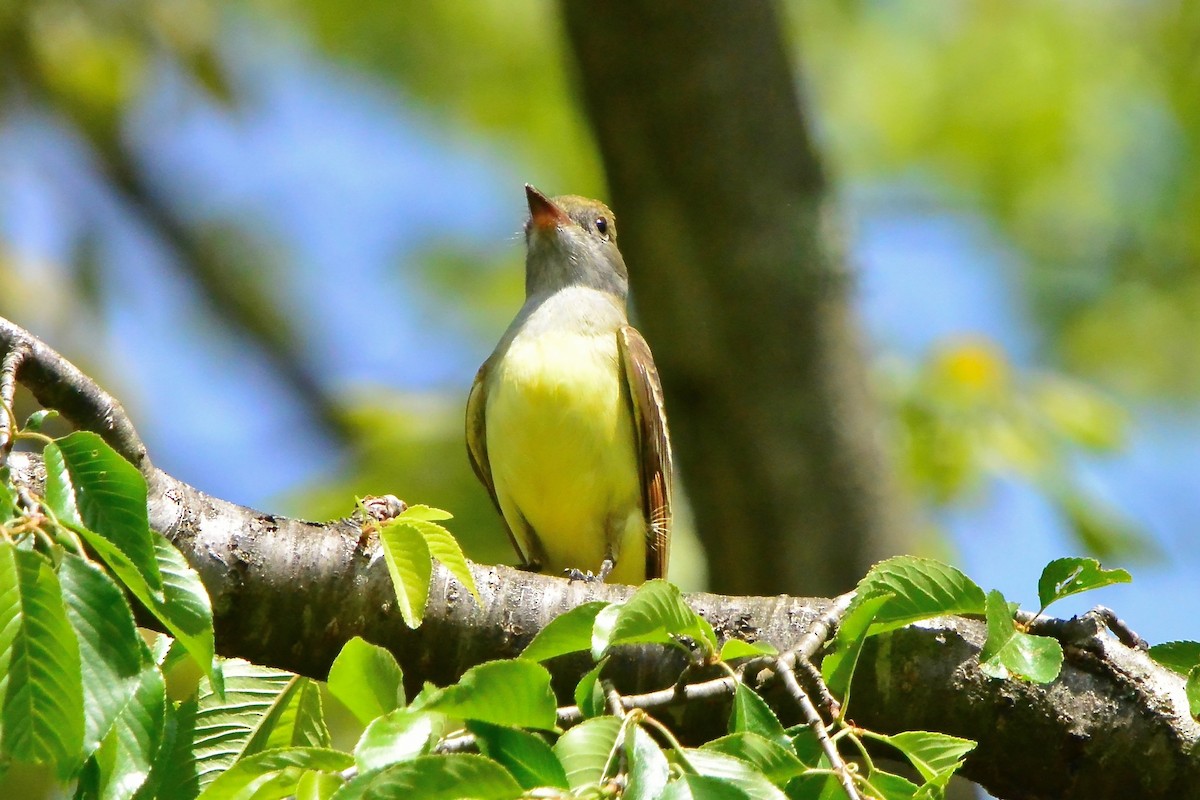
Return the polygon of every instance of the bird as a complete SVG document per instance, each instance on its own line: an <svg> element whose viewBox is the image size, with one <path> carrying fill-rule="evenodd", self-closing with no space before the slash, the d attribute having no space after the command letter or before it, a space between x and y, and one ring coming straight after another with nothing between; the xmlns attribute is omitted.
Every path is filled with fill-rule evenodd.
<svg viewBox="0 0 1200 800"><path fill-rule="evenodd" d="M525 225L525 302L475 376L466 408L467 451L473 468L500 513L523 569L581 579L637 584L667 575L672 517L672 457L661 383L649 346L627 318L628 271L618 247L615 216L603 202L572 195L550 198L527 183L525 189L530 216Z"/></svg>

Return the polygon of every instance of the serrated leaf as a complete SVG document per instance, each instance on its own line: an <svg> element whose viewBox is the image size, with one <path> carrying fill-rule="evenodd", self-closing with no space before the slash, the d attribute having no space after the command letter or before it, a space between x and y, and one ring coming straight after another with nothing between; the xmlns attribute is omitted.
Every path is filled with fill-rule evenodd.
<svg viewBox="0 0 1200 800"><path fill-rule="evenodd" d="M980 655L980 670L993 678L1008 678L1010 673L1040 683L1050 682L1058 676L1063 660L1062 646L1052 638L1032 635L1016 631L1011 609L999 591L994 590L987 595L987 616L988 636Z"/></svg>
<svg viewBox="0 0 1200 800"><path fill-rule="evenodd" d="M467 727L475 736L483 754L496 761L508 770L522 787L527 790L542 787L569 788L566 773L550 745L540 736L514 728L471 721Z"/></svg>
<svg viewBox="0 0 1200 800"><path fill-rule="evenodd" d="M873 596L856 598L839 626L831 651L825 656L821 666L822 674L830 691L842 700L843 706L848 705L850 687L853 674L870 629L881 608L893 601L894 595L890 592L882 592Z"/></svg>
<svg viewBox="0 0 1200 800"><path fill-rule="evenodd" d="M17 549L11 542L0 540L0 696L4 705L0 709L0 756L22 763L53 765L61 778L70 775L82 762L85 725L79 646L68 620L60 584L47 559L34 551Z"/></svg>
<svg viewBox="0 0 1200 800"><path fill-rule="evenodd" d="M453 518L453 514L444 510L421 504L416 504L407 507L405 511L398 515L397 519L430 521L433 522L447 520Z"/></svg>
<svg viewBox="0 0 1200 800"><path fill-rule="evenodd" d="M778 649L770 643L765 641L755 642L748 642L737 639L729 639L722 645L719 656L721 661L730 661L742 658L764 656L771 656L778 655Z"/></svg>
<svg viewBox="0 0 1200 800"><path fill-rule="evenodd" d="M750 795L731 783L720 779L694 774L684 774L669 784L662 796L662 800L749 800Z"/></svg>
<svg viewBox="0 0 1200 800"><path fill-rule="evenodd" d="M870 785L882 800L914 800L919 789L915 784L900 776L876 769L869 776L867 780Z"/></svg>
<svg viewBox="0 0 1200 800"><path fill-rule="evenodd" d="M655 800L661 796L667 785L670 774L670 764L661 749L651 736L638 725L632 725L627 731L624 742L628 775L627 789L622 796L625 800Z"/></svg>
<svg viewBox="0 0 1200 800"><path fill-rule="evenodd" d="M440 731L440 724L436 724L436 714L402 708L374 719L366 728L355 747L354 758L360 772L376 770L398 762L411 760L419 756L427 755L435 737L435 730Z"/></svg>
<svg viewBox="0 0 1200 800"><path fill-rule="evenodd" d="M700 749L687 749L684 754L688 763L698 774L727 781L743 791L754 800L786 800L786 795L763 774L746 762L723 753Z"/></svg>
<svg viewBox="0 0 1200 800"><path fill-rule="evenodd" d="M469 592L475 600L477 605L482 602L467 560L457 541L447 529L433 522L419 519L406 518L402 515L396 522L411 525L423 536L432 558L441 563Z"/></svg>
<svg viewBox="0 0 1200 800"><path fill-rule="evenodd" d="M977 746L976 742L936 732L918 731L909 731L889 736L878 735L874 737L887 742L903 753L926 781L932 780L937 776L948 771L953 772L961 765L963 758Z"/></svg>
<svg viewBox="0 0 1200 800"><path fill-rule="evenodd" d="M1153 646L1149 649L1148 653L1151 658L1163 666L1181 675L1187 675L1193 667L1200 664L1200 642L1188 641L1172 641Z"/></svg>
<svg viewBox="0 0 1200 800"><path fill-rule="evenodd" d="M199 796L198 800L251 800L255 798L281 798L294 793L304 771L316 771L336 774L353 766L353 759L347 754L335 750L319 748L288 748L259 753L242 760L214 779Z"/></svg>
<svg viewBox="0 0 1200 800"><path fill-rule="evenodd" d="M291 747L328 748L330 741L329 732L325 726L319 691L314 681L303 676L293 676L275 698L243 747L239 758L245 758L268 750Z"/></svg>
<svg viewBox="0 0 1200 800"><path fill-rule="evenodd" d="M425 539L414 525L391 523L380 528L379 537L383 546L385 559L392 581L399 609L406 624L411 628L417 628L422 622L427 601L432 571L432 557Z"/></svg>
<svg viewBox="0 0 1200 800"><path fill-rule="evenodd" d="M935 560L910 556L898 556L875 565L859 583L858 592L864 600L879 594L892 593L894 597L880 608L868 634L882 633L921 620L944 615L984 614L986 601L983 591L959 570Z"/></svg>
<svg viewBox="0 0 1200 800"><path fill-rule="evenodd" d="M741 732L730 734L703 744L702 749L722 753L739 759L748 763L777 785L784 786L788 781L804 772L806 767L788 747L782 746L775 741L755 733Z"/></svg>
<svg viewBox="0 0 1200 800"><path fill-rule="evenodd" d="M21 430L26 433L40 431L46 422L59 416L59 412L54 409L38 409L27 418Z"/></svg>
<svg viewBox="0 0 1200 800"><path fill-rule="evenodd" d="M611 767L610 760L619 747L622 723L617 717L605 716L586 720L579 725L568 730L554 745L553 749L564 769L571 789L576 790L582 787L597 784L605 777L606 767Z"/></svg>
<svg viewBox="0 0 1200 800"><path fill-rule="evenodd" d="M99 772L98 796L102 800L129 800L145 785L165 735L167 707L163 677L151 657L150 648L143 646L143 654L146 659L131 701L121 710L95 756Z"/></svg>
<svg viewBox="0 0 1200 800"><path fill-rule="evenodd" d="M424 756L408 762L397 764L380 771L359 776L335 795L336 800L359 800L363 798L394 798L409 797L424 800L458 800L465 797L474 800L510 800L523 794L520 786L504 768L494 761L480 755L464 754L451 754L436 756Z"/></svg>
<svg viewBox="0 0 1200 800"><path fill-rule="evenodd" d="M73 554L65 553L60 561L58 575L68 618L79 645L85 718L83 753L85 758L98 748L118 715L137 691L143 669L150 661L143 642L136 630L132 612L121 590L104 571Z"/></svg>
<svg viewBox="0 0 1200 800"><path fill-rule="evenodd" d="M8 476L8 472L7 468L0 468L0 525L20 516L20 512L16 502L16 497L12 490L7 484Z"/></svg>
<svg viewBox="0 0 1200 800"><path fill-rule="evenodd" d="M345 780L338 774L305 770L300 777L296 785L294 800L330 800L345 784Z"/></svg>
<svg viewBox="0 0 1200 800"><path fill-rule="evenodd" d="M551 688L549 672L539 664L519 659L486 662L469 669L456 684L440 690L421 706L421 710L434 710L451 717L519 727L553 730L557 725L556 700Z"/></svg>
<svg viewBox="0 0 1200 800"><path fill-rule="evenodd" d="M750 732L761 736L784 747L790 747L790 741L782 725L775 714L765 701L753 690L741 682L737 682L728 727L729 733Z"/></svg>
<svg viewBox="0 0 1200 800"><path fill-rule="evenodd" d="M366 724L377 717L404 706L405 702L402 670L391 652L356 636L345 644L330 669L328 683L329 692L348 708L361 723Z"/></svg>
<svg viewBox="0 0 1200 800"><path fill-rule="evenodd" d="M211 605L206 591L198 576L175 547L157 532L152 535L154 552L162 582L162 591L154 592L140 572L124 554L103 537L84 527L73 528L99 556L123 585L159 620L212 679L215 675L213 665L215 652Z"/></svg>
<svg viewBox="0 0 1200 800"><path fill-rule="evenodd" d="M98 434L88 431L76 431L47 446L43 453L47 471L46 490L47 503L61 522L79 525L104 537L120 550L139 572L152 592L162 592L163 580L156 557L147 516L147 492L145 480L137 469L113 450Z"/></svg>
<svg viewBox="0 0 1200 800"><path fill-rule="evenodd" d="M1191 668L1185 686L1185 690L1189 705L1189 712L1194 719L1200 719L1200 666Z"/></svg>
<svg viewBox="0 0 1200 800"><path fill-rule="evenodd" d="M587 718L599 716L607 713L603 689L600 680L601 672L607 662L607 657L599 662L596 666L583 676L575 688L573 695L575 701L583 717Z"/></svg>
<svg viewBox="0 0 1200 800"><path fill-rule="evenodd" d="M521 654L521 658L541 662L557 656L590 649L593 628L597 614L609 604L602 601L593 601L578 606L555 617L537 634Z"/></svg>
<svg viewBox="0 0 1200 800"><path fill-rule="evenodd" d="M682 636L690 638L710 653L716 653L717 643L711 625L688 606L677 587L660 578L643 583L630 598L622 603L612 605L597 616L593 631L592 649L593 659L598 660L609 647L625 644L642 643L670 643L673 637Z"/></svg>
<svg viewBox="0 0 1200 800"><path fill-rule="evenodd" d="M1128 583L1133 579L1125 569L1103 569L1097 559L1087 558L1061 558L1052 561L1044 568L1038 582L1039 601L1043 610L1052 603L1065 597L1078 593L1117 583Z"/></svg>
<svg viewBox="0 0 1200 800"><path fill-rule="evenodd" d="M1010 608L1003 596L998 590L993 590L987 594L986 605L987 638L979 656L981 662L989 661L998 654L1003 647L1016 635L1016 628Z"/></svg>
<svg viewBox="0 0 1200 800"><path fill-rule="evenodd" d="M225 692L223 697L215 693L207 679L202 682L196 698L181 704L174 717L175 729L171 753L165 758L161 784L163 797L191 798L235 763L282 691L286 688L293 677L290 673L231 659L224 662Z"/></svg>

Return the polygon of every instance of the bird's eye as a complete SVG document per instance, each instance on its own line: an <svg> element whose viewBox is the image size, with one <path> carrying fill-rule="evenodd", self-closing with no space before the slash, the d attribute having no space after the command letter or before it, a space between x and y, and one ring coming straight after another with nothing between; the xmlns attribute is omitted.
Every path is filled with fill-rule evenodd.
<svg viewBox="0 0 1200 800"><path fill-rule="evenodd" d="M594 222L596 230L602 235L607 235L608 229L608 221L603 217L599 217Z"/></svg>

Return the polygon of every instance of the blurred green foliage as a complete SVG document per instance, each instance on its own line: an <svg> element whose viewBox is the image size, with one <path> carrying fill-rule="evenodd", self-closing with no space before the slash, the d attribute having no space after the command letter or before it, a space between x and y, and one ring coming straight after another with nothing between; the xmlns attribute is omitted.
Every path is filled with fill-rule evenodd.
<svg viewBox="0 0 1200 800"><path fill-rule="evenodd" d="M1073 459L1078 452L1110 452L1121 445L1125 417L1110 400L1067 374L1098 382L1117 396L1193 397L1200 388L1200 130L1200 5L1185 0L1046 3L1035 0L883 3L846 1L784 4L812 116L836 175L862 183L917 179L938 190L942 202L981 214L1007 237L1024 258L1023 286L1041 329L1049 372L1016 376L1003 354L976 340L951 341L927 362L887 370L892 413L909 489L933 507L979 497L993 476L1033 481L1096 554L1125 553L1139 537L1076 484ZM548 0L398 3L381 0L243 0L225 5L206 0L18 0L0 5L0 121L29 106L55 110L92 148L101 172L118 182L132 172L120 129L152 86L160 59L174 63L233 110L242 99L225 75L219 43L246 21L299 37L328 58L420 106L449 138L482 142L548 190L604 196L599 159L576 98L555 4ZM342 482L297 492L286 504L314 517L348 514L353 494L392 492L456 512L454 531L480 561L511 558L497 518L471 474L462 450L461 397L413 398L374 388L370 394L336 397L353 466ZM485 254L452 240L435 242L402 267L421 271L425 287L477 342L482 359L520 302L521 280L517 251ZM15 270L11 254L0 240L0 309L13 316L30 301L59 307L61 324L99 312L86 251L53 291ZM286 317L247 269L220 274L247 306Z"/></svg>

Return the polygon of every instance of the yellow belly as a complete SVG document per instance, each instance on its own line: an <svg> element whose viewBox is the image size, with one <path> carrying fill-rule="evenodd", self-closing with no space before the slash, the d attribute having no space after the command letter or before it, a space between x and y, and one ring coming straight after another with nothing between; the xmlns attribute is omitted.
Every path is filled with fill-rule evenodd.
<svg viewBox="0 0 1200 800"><path fill-rule="evenodd" d="M553 574L568 568L597 571L610 548L617 564L609 580L634 584L645 579L645 525L641 510L640 484L634 448L632 419L624 394L615 335L546 334L532 338L516 338L498 365L486 400L487 446L495 488L504 516L528 555L535 547L527 539L535 536L545 555L544 571Z"/></svg>

